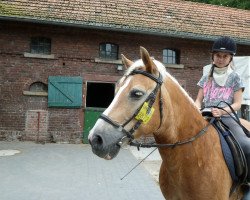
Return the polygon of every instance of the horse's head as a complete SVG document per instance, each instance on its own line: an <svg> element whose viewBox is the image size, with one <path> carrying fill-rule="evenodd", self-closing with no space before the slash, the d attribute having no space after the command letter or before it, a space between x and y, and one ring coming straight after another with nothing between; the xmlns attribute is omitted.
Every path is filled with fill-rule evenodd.
<svg viewBox="0 0 250 200"><path fill-rule="evenodd" d="M121 146L130 142L133 138L137 138L142 134L150 134L159 128L161 121L161 114L159 97L161 85L165 68L160 62L152 59L145 48L141 47L140 49L141 55L141 59L135 62L131 61L122 55L123 64L127 69L125 74L117 84L115 97L109 107L108 107L97 121L95 125L90 132L89 137L89 141L92 147L93 152L100 157L107 159L112 159L117 155Z"/></svg>

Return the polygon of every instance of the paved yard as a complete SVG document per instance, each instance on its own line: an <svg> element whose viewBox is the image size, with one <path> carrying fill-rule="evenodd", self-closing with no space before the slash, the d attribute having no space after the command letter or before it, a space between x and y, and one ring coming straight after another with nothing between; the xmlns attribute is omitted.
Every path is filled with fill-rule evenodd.
<svg viewBox="0 0 250 200"><path fill-rule="evenodd" d="M120 180L124 175L138 163L139 154L135 156L131 152L131 150L121 150L120 154L112 161L107 161L99 158L92 153L89 145L57 144L37 144L29 142L0 142L0 200L77 200L81 199L88 200L141 200L145 199L154 200L163 200L158 184L154 177L145 169L146 163L137 167L131 174L124 179ZM7 153L17 153L13 155L7 155ZM155 173L157 174L158 166ZM150 167L147 168L150 172Z"/></svg>

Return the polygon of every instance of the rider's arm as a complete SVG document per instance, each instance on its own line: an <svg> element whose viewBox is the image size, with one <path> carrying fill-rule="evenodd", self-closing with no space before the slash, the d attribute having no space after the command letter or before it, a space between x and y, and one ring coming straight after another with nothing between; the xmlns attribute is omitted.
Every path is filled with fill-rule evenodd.
<svg viewBox="0 0 250 200"><path fill-rule="evenodd" d="M197 99L196 97L195 104L198 109L201 109L202 102L204 97L203 88L200 88L198 92Z"/></svg>
<svg viewBox="0 0 250 200"><path fill-rule="evenodd" d="M232 107L234 111L238 111L241 107L242 97L243 92L242 89L239 90L234 93L233 103L231 104L231 108ZM232 112L230 108L229 107L225 107L224 110L219 109L215 108L212 109L212 112L213 116L218 117L222 116L223 115L227 115L227 114ZM224 111L225 110L227 111Z"/></svg>
<svg viewBox="0 0 250 200"><path fill-rule="evenodd" d="M241 106L243 93L242 89L240 89L234 93L233 104L231 104L231 108L232 107L234 111L236 111L240 110ZM229 113L231 113L231 109L228 107L223 108ZM225 111L221 111L224 112L221 114L226 114L226 112Z"/></svg>

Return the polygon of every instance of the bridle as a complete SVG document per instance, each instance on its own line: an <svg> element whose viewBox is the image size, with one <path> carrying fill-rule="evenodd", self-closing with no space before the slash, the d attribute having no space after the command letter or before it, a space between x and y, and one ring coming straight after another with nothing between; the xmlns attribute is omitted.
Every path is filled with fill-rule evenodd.
<svg viewBox="0 0 250 200"><path fill-rule="evenodd" d="M128 138L130 141L131 142L134 138L133 134L140 126L143 122L143 119L136 119L136 117L140 112L140 111L145 103L147 103L147 108L146 114L150 114L152 107L156 99L156 96L161 87L162 83L163 83L162 76L159 72L159 74L158 78L153 75L145 71L135 69L128 75L127 76L138 74L141 74L151 79L156 82L156 85L152 92L150 93L146 99L142 104L135 112L125 123L121 124L116 123L116 122L111 119L106 115L105 114L101 114L99 118L103 119L105 121L113 126L120 131L126 134L125 135L122 139L120 145L123 141L122 140ZM133 119L137 120L135 124L128 132L125 128L126 125ZM160 96L160 125L161 127L162 115L162 99Z"/></svg>
<svg viewBox="0 0 250 200"><path fill-rule="evenodd" d="M151 79L156 82L156 85L152 92L151 92L143 103L129 119L125 123L121 124L119 124L111 119L106 115L105 114L101 114L99 118L102 119L117 129L125 134L125 135L117 144L121 146L125 140L129 140L127 142L131 146L135 146L139 149L141 147L145 148L158 147L156 148L165 147L169 147L173 148L176 146L186 144L192 142L205 133L210 125L214 122L214 118L200 131L194 136L188 139L182 141L178 141L174 143L166 144L161 144L151 143L145 144L143 143L133 142L134 138L134 133L140 126L143 122L143 119L141 119L137 120L136 117L142 108L145 103L147 103L147 112L145 113L149 114L156 99L156 96L159 90L161 93L161 86L163 82L161 73L158 77L157 77L145 71L134 69L128 76L137 74L141 74ZM160 92L160 100L159 104L160 116L160 124L158 129L159 129L162 123L163 114L162 107L163 104L161 94ZM133 127L128 131L124 128L132 119L136 119L137 121Z"/></svg>

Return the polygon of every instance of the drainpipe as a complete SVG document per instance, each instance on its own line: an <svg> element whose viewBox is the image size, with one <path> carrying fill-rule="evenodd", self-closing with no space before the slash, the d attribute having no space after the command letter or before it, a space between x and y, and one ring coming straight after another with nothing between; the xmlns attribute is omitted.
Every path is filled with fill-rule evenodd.
<svg viewBox="0 0 250 200"><path fill-rule="evenodd" d="M38 116L37 114L37 138L36 142L39 143L39 139L40 125L40 112L37 112Z"/></svg>

